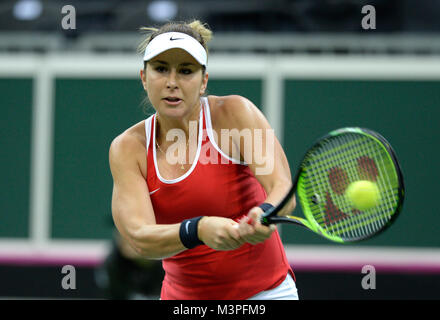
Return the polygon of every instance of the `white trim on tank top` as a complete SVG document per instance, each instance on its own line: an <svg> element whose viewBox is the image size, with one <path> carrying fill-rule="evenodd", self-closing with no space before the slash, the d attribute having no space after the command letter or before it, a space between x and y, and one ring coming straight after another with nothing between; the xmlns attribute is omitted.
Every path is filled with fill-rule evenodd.
<svg viewBox="0 0 440 320"><path fill-rule="evenodd" d="M156 156L156 145L157 144L153 143L153 158L155 170L156 174L160 181L166 184L173 184L179 182L183 180L191 174L195 168L198 162L201 150L202 139L203 129L203 106L200 111L199 120L199 132L197 150L196 155L191 167L186 173L179 177L175 179L170 179L170 180L163 178L160 174L157 163ZM155 128L156 121L154 121L153 126L153 141L156 141L156 126Z"/></svg>
<svg viewBox="0 0 440 320"><path fill-rule="evenodd" d="M201 147L203 135L203 109L205 109L204 113L206 121L206 129L208 138L212 145L220 155L230 161L231 163L243 165L247 165L246 163L232 158L227 155L220 149L215 141L212 131L212 124L211 119L209 102L207 97L202 97L201 101L205 108L201 108L199 119L199 133L197 150L195 159L190 169L183 175L175 179L166 179L161 176L157 166L156 155L156 144L153 144L153 157L156 174L161 182L168 184L176 183L181 181L191 174L197 164L200 156L201 151ZM155 141L156 128L155 127L155 121L153 122L153 114L145 121L146 139L147 143L146 144L147 156L149 148L151 136L151 126L153 126L153 141ZM154 116L156 118L157 113Z"/></svg>
<svg viewBox="0 0 440 320"><path fill-rule="evenodd" d="M205 110L206 120L206 124L207 134L211 143L213 146L220 154L222 156L228 160L235 164L248 165L244 162L239 161L241 160L234 159L225 154L220 148L217 144L214 138L212 131L212 124L211 119L209 102L207 97L202 97L202 100L205 106L206 106Z"/></svg>
<svg viewBox="0 0 440 320"><path fill-rule="evenodd" d="M145 124L146 138L146 153L148 156L148 153L150 142L151 127L153 115L150 116L150 117L145 120Z"/></svg>

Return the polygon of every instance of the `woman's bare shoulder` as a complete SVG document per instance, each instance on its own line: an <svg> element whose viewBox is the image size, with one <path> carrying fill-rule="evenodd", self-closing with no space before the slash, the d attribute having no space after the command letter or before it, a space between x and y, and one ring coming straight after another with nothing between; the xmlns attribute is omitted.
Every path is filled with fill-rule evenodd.
<svg viewBox="0 0 440 320"><path fill-rule="evenodd" d="M221 128L228 127L226 128L238 127L253 120L256 115L258 108L248 99L242 96L238 95L231 95L227 96L209 96L208 99L210 107L212 121L221 124Z"/></svg>
<svg viewBox="0 0 440 320"><path fill-rule="evenodd" d="M124 131L114 138L111 143L109 153L110 159L110 163L122 161L124 159L128 160L133 158L141 160L146 150L145 122L145 120L143 120L129 128Z"/></svg>

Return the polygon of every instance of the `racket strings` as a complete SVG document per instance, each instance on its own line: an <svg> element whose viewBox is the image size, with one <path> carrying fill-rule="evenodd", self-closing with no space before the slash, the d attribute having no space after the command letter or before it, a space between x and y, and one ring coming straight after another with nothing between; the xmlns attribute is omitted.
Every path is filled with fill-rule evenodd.
<svg viewBox="0 0 440 320"><path fill-rule="evenodd" d="M349 237L361 237L366 234L371 234L382 228L384 222L380 215L375 214L375 212L368 212L360 215L360 211L349 207L347 210L354 215L359 215L356 219L346 219L349 225L344 229L339 228L339 233L350 232ZM356 140L358 142L355 155L355 161L351 162L349 168L351 177L356 177L357 174L361 180L365 176L362 171L362 166L358 165L362 159L371 159L369 170L370 175L369 180L373 181L377 181L377 172L372 167L377 168L374 160L367 156L362 156L358 151L362 149L368 150L368 154L372 155L375 150L371 150L371 144L369 140L360 138ZM344 205L347 201L343 197L344 201L338 200L338 205ZM348 138L347 136L342 136L343 143L347 142ZM350 206L349 202L347 206Z"/></svg>
<svg viewBox="0 0 440 320"><path fill-rule="evenodd" d="M303 189L307 199L316 198L321 200L309 204L313 218L324 231L334 235L352 239L363 238L380 230L391 218L397 204L397 191L398 183L396 177L394 165L385 148L375 139L359 134L346 134L330 138L324 141L306 157L304 184ZM380 190L381 196L379 204L374 208L362 211L353 208L351 203L345 198L345 191L349 184L358 180L369 180L375 182Z"/></svg>
<svg viewBox="0 0 440 320"><path fill-rule="evenodd" d="M364 227L368 230L364 230L364 234L366 232L373 232L382 227L383 221L378 221L381 220L381 216L371 217L371 215L364 214L363 218L367 218L366 219L362 219L357 224L355 223L350 225L350 230L355 231L360 231L357 229L360 225ZM357 166L355 170L354 168L354 164L352 164L351 170L352 168L351 176L355 176L358 173L361 178L363 178L362 176L362 172L357 172L356 171L357 168L357 171L361 171L362 167L359 167L359 161L361 158L357 158L358 162ZM351 234L351 236L361 236L361 234L355 233L356 234ZM352 213L357 214L361 213L360 212L356 212L352 209ZM338 201L338 205L342 205L340 203L340 201ZM353 222L354 222L352 218L351 220L347 220ZM373 180L377 180L375 176ZM361 146L364 147L366 146ZM375 170L370 170L373 171ZM384 188L379 188L382 189Z"/></svg>
<svg viewBox="0 0 440 320"><path fill-rule="evenodd" d="M340 229L341 225L337 224L338 228L338 233L341 234L344 232L351 231L350 237L357 237L362 236L362 234L374 232L375 231L382 226L378 224L377 217L372 217L369 215L365 214L360 217L367 218L367 219L347 219L345 221L349 223L344 229ZM355 161L352 161L349 166L344 167L349 170L349 177L356 177L356 175L362 175L359 165L359 160L367 156L359 156L359 154L356 154ZM343 213L343 218L348 218L350 214L356 215L360 214L360 211L350 208L351 207L345 208L344 205L346 201L344 197L340 197L335 199L338 207L344 208L344 212L349 212L347 213ZM363 142L360 138L357 142L357 146L366 148ZM346 154L344 153L343 159L345 163L347 160ZM347 140L347 137L342 136L342 140ZM360 226L364 227L364 230L359 230ZM347 141L343 141L343 143L347 143ZM373 178L376 180L376 177ZM357 148L354 150L358 150Z"/></svg>

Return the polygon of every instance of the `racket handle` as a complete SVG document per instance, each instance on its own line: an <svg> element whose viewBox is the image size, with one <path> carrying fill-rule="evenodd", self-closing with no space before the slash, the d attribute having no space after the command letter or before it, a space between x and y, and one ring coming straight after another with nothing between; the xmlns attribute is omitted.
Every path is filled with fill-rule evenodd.
<svg viewBox="0 0 440 320"><path fill-rule="evenodd" d="M270 217L266 216L262 216L260 220L260 222L262 225L269 226L271 224Z"/></svg>
<svg viewBox="0 0 440 320"><path fill-rule="evenodd" d="M272 219L271 218L273 215L274 208L273 208L266 211L262 214L260 219L260 223L266 226L268 226L272 223Z"/></svg>

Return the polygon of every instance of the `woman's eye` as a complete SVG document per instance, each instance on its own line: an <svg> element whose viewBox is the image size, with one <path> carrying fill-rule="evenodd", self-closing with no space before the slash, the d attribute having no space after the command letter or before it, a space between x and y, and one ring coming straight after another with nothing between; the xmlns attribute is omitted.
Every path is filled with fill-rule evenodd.
<svg viewBox="0 0 440 320"><path fill-rule="evenodd" d="M161 73L166 71L166 68L163 66L157 66L155 69L156 71Z"/></svg>
<svg viewBox="0 0 440 320"><path fill-rule="evenodd" d="M179 71L183 74L187 75L192 73L192 70L188 68L184 68Z"/></svg>

